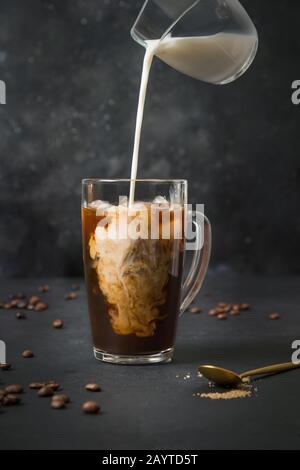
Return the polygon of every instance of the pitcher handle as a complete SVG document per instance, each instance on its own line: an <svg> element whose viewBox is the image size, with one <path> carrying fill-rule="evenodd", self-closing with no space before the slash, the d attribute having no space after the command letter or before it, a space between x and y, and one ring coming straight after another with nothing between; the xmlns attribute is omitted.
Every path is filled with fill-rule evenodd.
<svg viewBox="0 0 300 470"><path fill-rule="evenodd" d="M180 309L180 314L181 316L193 301L200 290L204 280L210 260L212 236L211 225L207 217L202 213L195 211L189 211L187 215L189 217L196 217L196 220L193 220L193 223L196 228L196 237L195 248L190 270L183 285L183 298ZM203 224L198 223L202 218Z"/></svg>

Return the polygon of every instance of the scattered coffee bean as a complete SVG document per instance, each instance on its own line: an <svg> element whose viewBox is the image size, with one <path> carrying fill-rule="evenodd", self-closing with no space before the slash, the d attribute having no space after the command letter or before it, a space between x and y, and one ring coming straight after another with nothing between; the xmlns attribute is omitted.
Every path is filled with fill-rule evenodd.
<svg viewBox="0 0 300 470"><path fill-rule="evenodd" d="M30 311L34 310L34 305L28 304L26 308L28 309L26 310L32 310Z"/></svg>
<svg viewBox="0 0 300 470"><path fill-rule="evenodd" d="M85 388L86 390L94 392L99 392L101 391L101 387L98 384L94 383L90 383L85 386Z"/></svg>
<svg viewBox="0 0 300 470"><path fill-rule="evenodd" d="M26 315L25 314L21 312L17 312L16 314L16 318L19 319L26 319Z"/></svg>
<svg viewBox="0 0 300 470"><path fill-rule="evenodd" d="M42 387L38 392L38 395L41 397L49 397L53 395L53 391L51 387L47 386Z"/></svg>
<svg viewBox="0 0 300 470"><path fill-rule="evenodd" d="M10 302L11 309L12 308L16 308L19 302L19 299L12 299Z"/></svg>
<svg viewBox="0 0 300 470"><path fill-rule="evenodd" d="M67 405L70 401L70 397L66 394L55 394L52 399L53 400L63 400Z"/></svg>
<svg viewBox="0 0 300 470"><path fill-rule="evenodd" d="M248 310L250 307L251 306L247 303L243 303L239 305L240 310Z"/></svg>
<svg viewBox="0 0 300 470"><path fill-rule="evenodd" d="M66 404L65 400L58 398L53 397L51 401L51 407L55 409L61 409L65 408Z"/></svg>
<svg viewBox="0 0 300 470"><path fill-rule="evenodd" d="M28 302L28 304L33 306L37 304L40 300L39 297L34 295L35 296L31 296Z"/></svg>
<svg viewBox="0 0 300 470"><path fill-rule="evenodd" d="M0 301L0 309L4 308L4 304L6 304L2 301Z"/></svg>
<svg viewBox="0 0 300 470"><path fill-rule="evenodd" d="M45 303L43 302L39 302L34 306L34 310L37 311L43 311L47 309L48 307L49 306Z"/></svg>
<svg viewBox="0 0 300 470"><path fill-rule="evenodd" d="M20 398L15 395L11 394L9 394L4 396L1 402L3 406L12 406L16 405L20 403Z"/></svg>
<svg viewBox="0 0 300 470"><path fill-rule="evenodd" d="M61 329L63 327L64 323L62 320L58 319L56 320L54 320L52 324L53 326L53 328L57 329Z"/></svg>
<svg viewBox="0 0 300 470"><path fill-rule="evenodd" d="M6 393L11 394L19 394L23 392L23 387L21 385L17 384L13 384L8 386L5 388Z"/></svg>
<svg viewBox="0 0 300 470"><path fill-rule="evenodd" d="M203 312L201 311L203 310L199 307L198 307L194 306L196 307L192 307L189 309L191 313L195 314Z"/></svg>
<svg viewBox="0 0 300 470"><path fill-rule="evenodd" d="M11 303L10 302L6 302L3 307L3 308L7 310L12 308L11 305Z"/></svg>
<svg viewBox="0 0 300 470"><path fill-rule="evenodd" d="M23 358L33 358L34 356L34 354L32 350L24 350L22 354Z"/></svg>
<svg viewBox="0 0 300 470"><path fill-rule="evenodd" d="M234 310L239 311L240 309L240 305L238 304L233 304L231 308L233 309L231 310Z"/></svg>
<svg viewBox="0 0 300 470"><path fill-rule="evenodd" d="M6 391L4 389L0 389L0 404L1 402L5 395L6 396L7 395Z"/></svg>
<svg viewBox="0 0 300 470"><path fill-rule="evenodd" d="M213 317L217 315L217 313L216 309L210 309L209 312L209 316L213 316Z"/></svg>
<svg viewBox="0 0 300 470"><path fill-rule="evenodd" d="M96 402L92 401L87 401L82 405L82 409L84 413L89 414L96 414L99 412L100 408L100 407Z"/></svg>
<svg viewBox="0 0 300 470"><path fill-rule="evenodd" d="M45 384L43 383L30 383L29 388L35 390L39 390L45 386Z"/></svg>
<svg viewBox="0 0 300 470"><path fill-rule="evenodd" d="M219 302L218 305L218 307L223 309L228 305L224 302Z"/></svg>
<svg viewBox="0 0 300 470"><path fill-rule="evenodd" d="M6 371L10 369L11 369L11 364L7 363L6 364L2 363L1 365L0 363L0 369Z"/></svg>
<svg viewBox="0 0 300 470"><path fill-rule="evenodd" d="M233 303L219 302L216 306L210 310L209 311L209 315L215 317L216 317L221 320L224 320L228 318L227 314L231 313L229 314L233 316L237 316L239 315L241 311L248 310L251 306L247 303L240 303L242 304Z"/></svg>
<svg viewBox="0 0 300 470"><path fill-rule="evenodd" d="M221 321L227 320L228 317L227 316L225 313L220 313L222 314L218 314L217 317L218 320L223 320Z"/></svg>
<svg viewBox="0 0 300 470"><path fill-rule="evenodd" d="M50 286L47 284L43 284L45 285L42 285L38 288L39 292L46 293L50 291Z"/></svg>
<svg viewBox="0 0 300 470"><path fill-rule="evenodd" d="M270 320L279 320L280 318L280 317L279 313L273 312L275 313L270 314L269 316Z"/></svg>
<svg viewBox="0 0 300 470"><path fill-rule="evenodd" d="M65 300L72 300L76 299L78 295L77 294L76 292L70 292L65 295Z"/></svg>
<svg viewBox="0 0 300 470"><path fill-rule="evenodd" d="M59 389L60 385L57 382L53 381L49 381L45 383L45 386L51 388L51 390L55 391Z"/></svg>
<svg viewBox="0 0 300 470"><path fill-rule="evenodd" d="M223 314L225 310L225 307L218 307L215 309L216 311L217 316L219 314Z"/></svg>

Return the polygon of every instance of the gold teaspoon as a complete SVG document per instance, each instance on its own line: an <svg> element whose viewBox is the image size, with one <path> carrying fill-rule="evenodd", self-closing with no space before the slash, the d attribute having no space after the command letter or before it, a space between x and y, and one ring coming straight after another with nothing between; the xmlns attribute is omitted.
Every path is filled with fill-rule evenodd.
<svg viewBox="0 0 300 470"><path fill-rule="evenodd" d="M199 372L210 381L220 386L236 386L244 382L246 378L258 375L273 374L282 372L298 368L300 368L300 364L295 364L292 362L288 362L290 363L278 364L265 367L244 372L245 373L239 374L235 373L235 372L211 365L203 365L198 368Z"/></svg>

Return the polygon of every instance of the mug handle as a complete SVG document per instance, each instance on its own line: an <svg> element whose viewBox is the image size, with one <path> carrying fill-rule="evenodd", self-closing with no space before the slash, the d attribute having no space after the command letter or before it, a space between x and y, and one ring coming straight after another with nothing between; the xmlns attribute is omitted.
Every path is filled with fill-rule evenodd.
<svg viewBox="0 0 300 470"><path fill-rule="evenodd" d="M193 223L196 228L196 244L190 270L183 285L183 299L180 308L180 314L181 316L193 301L200 290L206 274L209 263L211 252L211 246L212 238L211 225L207 217L202 213L193 211L188 211L188 216L193 217L197 216L197 219L203 219L204 234L202 234L201 226L197 220L193 220Z"/></svg>

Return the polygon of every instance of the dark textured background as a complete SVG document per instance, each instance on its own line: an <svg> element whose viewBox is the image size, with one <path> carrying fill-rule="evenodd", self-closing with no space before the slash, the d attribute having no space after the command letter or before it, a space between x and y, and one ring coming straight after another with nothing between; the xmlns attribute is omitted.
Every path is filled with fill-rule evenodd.
<svg viewBox="0 0 300 470"><path fill-rule="evenodd" d="M0 276L33 275L76 275L81 273L80 182L83 177L129 177L130 162L143 49L131 40L129 31L143 1L123 0L58 0L49 2L40 0L0 0L0 78L7 82L7 105L0 107L0 211L1 217L0 246ZM259 53L251 70L237 82L224 87L203 84L178 73L158 61L154 63L147 102L139 173L140 177L180 177L190 180L190 202L204 202L214 228L213 266L230 266L242 271L283 272L300 273L298 240L300 227L299 208L300 156L298 124L300 120L300 108L291 104L291 81L300 78L299 61L300 52L299 25L300 4L298 0L281 1L246 0L242 2L254 19L260 35Z"/></svg>

